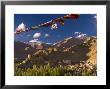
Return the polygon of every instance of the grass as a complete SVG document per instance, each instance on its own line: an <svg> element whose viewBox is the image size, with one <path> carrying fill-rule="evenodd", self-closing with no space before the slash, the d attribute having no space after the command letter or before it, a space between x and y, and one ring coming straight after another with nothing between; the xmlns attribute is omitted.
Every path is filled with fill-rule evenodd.
<svg viewBox="0 0 110 89"><path fill-rule="evenodd" d="M39 66L35 64L31 67L33 68L19 68L15 62L14 75L17 76L96 76L97 74L97 70L96 65L94 65L90 63L82 63L73 65L69 65L63 66L65 65L60 65L60 64L54 67L52 67L50 63L49 63L45 65L41 65Z"/></svg>

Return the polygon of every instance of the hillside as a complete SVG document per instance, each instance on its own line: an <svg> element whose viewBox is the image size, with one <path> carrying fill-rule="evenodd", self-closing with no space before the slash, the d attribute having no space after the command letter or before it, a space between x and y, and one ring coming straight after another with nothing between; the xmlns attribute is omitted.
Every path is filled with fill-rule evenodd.
<svg viewBox="0 0 110 89"><path fill-rule="evenodd" d="M72 65L77 64L83 61L86 62L90 62L94 64L96 64L96 62L97 58L96 60L97 51L96 49L97 39L93 37L87 37L83 39L71 38L62 40L64 41L58 42L55 44L52 45L54 46L49 46L49 48L45 49L37 50L31 47L28 47L32 50L24 51L24 50L26 46L19 45L18 47L20 51L20 47L22 47L22 52L18 51L17 51L16 55L17 53L21 58L22 56L18 54L22 54L24 58L24 53L26 58L24 59L20 65L20 67L30 67L35 64L39 65L43 65L49 63L51 63L52 66L57 66L58 64L65 65Z"/></svg>
<svg viewBox="0 0 110 89"><path fill-rule="evenodd" d="M37 51L36 50L36 49L27 44L23 43L24 42L14 41L14 58L16 59L20 59L24 60L27 56L28 54L32 54Z"/></svg>
<svg viewBox="0 0 110 89"><path fill-rule="evenodd" d="M89 46L90 51L87 53L88 59L87 61L93 63L93 64L97 64L97 40L96 39L92 39L91 41L90 39L90 48Z"/></svg>

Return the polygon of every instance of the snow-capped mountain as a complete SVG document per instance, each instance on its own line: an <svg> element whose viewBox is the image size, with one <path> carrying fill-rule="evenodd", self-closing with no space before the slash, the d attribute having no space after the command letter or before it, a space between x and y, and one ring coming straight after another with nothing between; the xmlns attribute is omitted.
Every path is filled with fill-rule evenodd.
<svg viewBox="0 0 110 89"><path fill-rule="evenodd" d="M88 36L84 34L77 34L76 36L76 34L71 37L66 38L62 40L52 44L50 43L48 43L42 42L36 39L32 40L28 42L20 43L22 42L15 42L15 58L22 59L23 59L23 58L28 56L28 54L33 55L37 55L32 57L33 62L35 61L40 64L40 63L43 64L47 63L49 61L54 62L52 63L56 64L60 63L65 64L65 61L67 65L68 64L67 61L72 62L69 64L79 63L80 61L84 61L88 60L94 62L92 63L96 63L96 51L97 37L95 36ZM92 58L91 60L91 57L95 57L94 58L94 59ZM94 56L93 55L92 53L94 53ZM43 55L45 56L42 56ZM90 56L90 59L89 57Z"/></svg>
<svg viewBox="0 0 110 89"><path fill-rule="evenodd" d="M88 37L86 34L78 33L78 32L74 34L73 37L70 37L66 38L62 41L57 42L53 44L54 47L61 48L61 49L67 47L69 47L77 45L83 44L84 42Z"/></svg>
<svg viewBox="0 0 110 89"><path fill-rule="evenodd" d="M51 65L56 65L60 63L60 64L64 65L73 64L80 63L80 61L86 61L91 62L95 64L96 64L97 51L96 46L97 48L97 39L93 37L88 37L85 39L81 39L73 37L69 37L71 38L67 38L62 41L58 42L55 44L46 49L43 48L43 50L36 50L34 47L35 51L36 52L30 51L28 51L33 55L31 59L31 62L27 62L30 61L30 60L27 61L26 59L24 60L26 63L22 65L21 66L21 67L25 67L30 64L33 63L37 63L38 65L42 65L49 62L54 63ZM22 47L21 51L18 53L18 49L15 50L15 52L18 56L22 57L28 52L27 49L28 49L27 47L23 49L23 46L20 46L19 49L20 51L20 47ZM31 50L34 48L32 47L29 48L33 48ZM29 53L26 55L28 56ZM26 49L25 50L25 51L22 50ZM21 55L18 54L20 53ZM17 46L16 44L15 46Z"/></svg>
<svg viewBox="0 0 110 89"><path fill-rule="evenodd" d="M27 44L36 49L45 49L49 48L52 44L53 43L48 43L40 41L38 39L35 39L31 40L29 42L25 42L25 44Z"/></svg>

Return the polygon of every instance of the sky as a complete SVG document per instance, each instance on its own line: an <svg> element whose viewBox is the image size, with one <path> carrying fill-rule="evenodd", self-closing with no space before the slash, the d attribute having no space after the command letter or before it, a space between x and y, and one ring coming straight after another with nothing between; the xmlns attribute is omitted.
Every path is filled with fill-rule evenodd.
<svg viewBox="0 0 110 89"><path fill-rule="evenodd" d="M25 32L15 36L15 40L18 41L24 42L28 42L32 40L34 40L33 37L34 34L38 32L39 33L41 34L39 38L38 39L39 41L49 43L54 43L69 37L73 37L75 32L80 32L89 36L97 36L97 15L95 14L80 14L79 18L77 19L67 19L65 20L65 24L63 25L58 24L58 29L56 30L52 30L51 27L42 27L36 30L31 31L29 32ZM53 19L59 18L60 17L65 15L67 14L15 14L14 17L14 32L15 30L18 26L20 24L23 22L26 26L30 27L38 25L44 23Z"/></svg>

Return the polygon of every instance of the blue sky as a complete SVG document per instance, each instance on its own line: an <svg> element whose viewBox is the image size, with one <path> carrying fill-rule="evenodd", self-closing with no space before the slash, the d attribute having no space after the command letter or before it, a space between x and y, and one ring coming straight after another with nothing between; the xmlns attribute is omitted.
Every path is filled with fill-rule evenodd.
<svg viewBox="0 0 110 89"><path fill-rule="evenodd" d="M59 24L58 23L58 28L57 30L53 30L49 27L43 27L39 29L33 31L22 33L16 36L15 35L15 40L18 41L27 42L31 40L33 40L33 35L37 32L41 33L41 36L37 39L40 41L49 43L53 43L64 39L65 38L67 38L73 36L75 32L81 32L88 35L89 36L96 36L97 34L97 21L96 14L80 14L80 17L79 18L75 20L73 19L69 19L65 20L65 25L63 26ZM16 29L18 25L22 23L23 22L26 26L30 27L41 24L42 23L49 21L53 19L55 19L62 16L67 15L65 14L15 14L14 17L14 29ZM48 36L45 35L48 34Z"/></svg>

